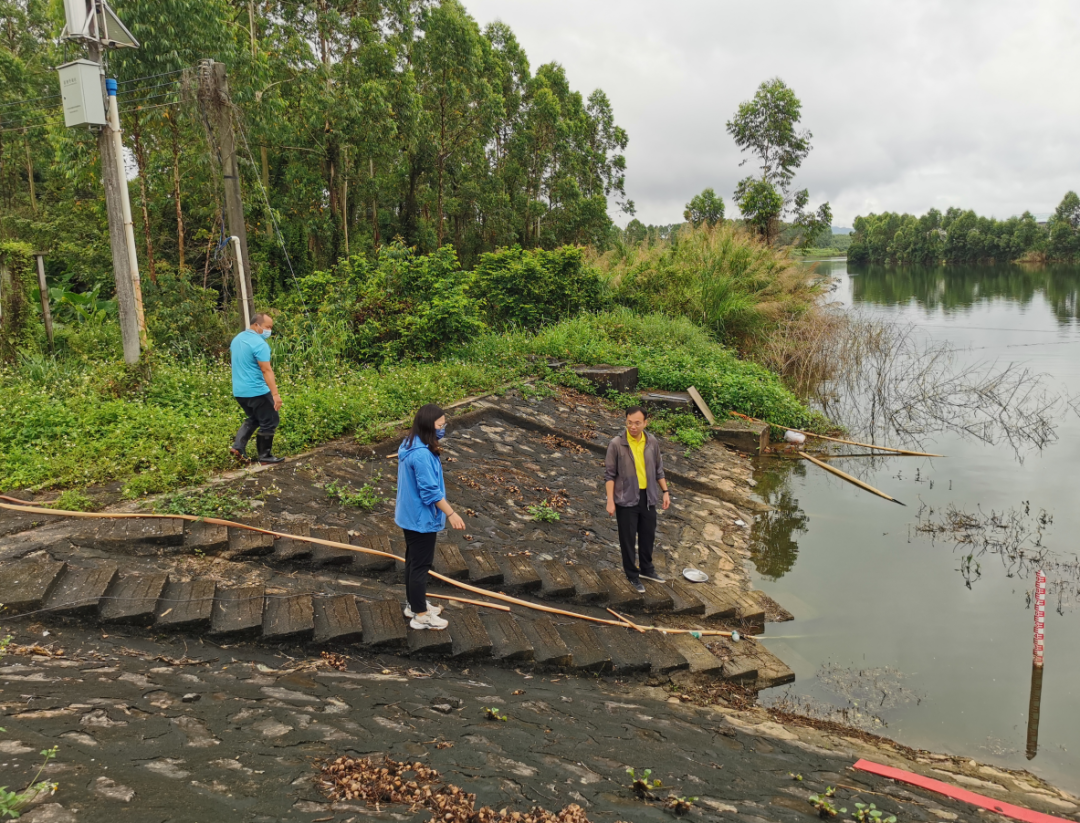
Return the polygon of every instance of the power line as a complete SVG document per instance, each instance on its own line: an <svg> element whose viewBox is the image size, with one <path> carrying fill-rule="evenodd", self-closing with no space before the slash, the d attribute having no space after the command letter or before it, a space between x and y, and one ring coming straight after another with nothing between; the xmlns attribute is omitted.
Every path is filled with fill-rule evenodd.
<svg viewBox="0 0 1080 823"><path fill-rule="evenodd" d="M169 76L176 75L188 70L187 68L183 68L174 71L131 79L122 81L118 81L118 85L122 86L132 83Z"/></svg>
<svg viewBox="0 0 1080 823"><path fill-rule="evenodd" d="M44 100L48 100L61 97L60 93L53 94L43 97L12 101L0 104L0 109L11 107L28 103L38 102Z"/></svg>

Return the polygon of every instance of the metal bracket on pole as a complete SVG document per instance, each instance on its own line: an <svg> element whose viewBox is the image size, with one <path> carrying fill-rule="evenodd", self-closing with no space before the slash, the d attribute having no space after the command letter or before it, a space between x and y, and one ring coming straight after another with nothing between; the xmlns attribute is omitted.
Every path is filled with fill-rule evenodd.
<svg viewBox="0 0 1080 823"><path fill-rule="evenodd" d="M245 273L244 269L240 238L234 234L230 239L235 255L238 272L245 327L249 327L251 323Z"/></svg>

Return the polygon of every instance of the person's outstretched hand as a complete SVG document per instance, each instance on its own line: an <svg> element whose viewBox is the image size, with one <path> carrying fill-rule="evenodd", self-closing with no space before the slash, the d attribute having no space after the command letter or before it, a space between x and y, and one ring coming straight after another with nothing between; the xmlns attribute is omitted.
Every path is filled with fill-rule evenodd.
<svg viewBox="0 0 1080 823"><path fill-rule="evenodd" d="M455 513L449 516L449 525L454 529L461 530L465 530L465 523L459 514Z"/></svg>

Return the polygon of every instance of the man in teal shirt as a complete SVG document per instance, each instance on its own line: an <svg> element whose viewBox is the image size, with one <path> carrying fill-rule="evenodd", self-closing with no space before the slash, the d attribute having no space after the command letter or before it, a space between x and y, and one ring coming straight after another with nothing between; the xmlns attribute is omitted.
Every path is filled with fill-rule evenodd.
<svg viewBox="0 0 1080 823"><path fill-rule="evenodd" d="M257 460L263 464L283 463L283 459L272 455L272 446L275 433L280 421L279 411L283 403L270 362L271 352L267 341L272 334L273 319L265 313L256 313L248 329L238 334L231 343L231 356L233 395L247 416L237 433L230 451L235 458L242 462L247 462L246 449L249 440L256 431Z"/></svg>

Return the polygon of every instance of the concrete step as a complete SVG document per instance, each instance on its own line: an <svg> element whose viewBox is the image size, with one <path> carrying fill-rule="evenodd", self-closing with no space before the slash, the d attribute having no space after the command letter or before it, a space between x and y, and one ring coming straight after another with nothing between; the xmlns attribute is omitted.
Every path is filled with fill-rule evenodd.
<svg viewBox="0 0 1080 823"><path fill-rule="evenodd" d="M493 643L475 607L468 606L463 608L445 612L444 616L449 622L448 631L453 642L452 657L457 660L491 657L493 650Z"/></svg>
<svg viewBox="0 0 1080 823"><path fill-rule="evenodd" d="M471 550L463 550L461 554L468 568L469 576L469 582L475 585L495 585L503 582L504 576L493 554L483 549L475 549Z"/></svg>
<svg viewBox="0 0 1080 823"><path fill-rule="evenodd" d="M395 560L358 552L353 552L351 561L348 567L349 572L361 575L372 575L382 573L395 567ZM352 545L359 546L387 553L392 553L390 540L389 536L376 534L358 534L350 537L348 542Z"/></svg>
<svg viewBox="0 0 1080 823"><path fill-rule="evenodd" d="M689 668L689 661L678 650L668 637L656 632L649 632L639 637L646 648L652 672L662 674L667 674L673 671Z"/></svg>
<svg viewBox="0 0 1080 823"><path fill-rule="evenodd" d="M118 576L118 568L116 564L108 563L100 563L93 566L83 567L68 566L62 573L43 604L44 608L59 614L74 615L94 613L111 585Z"/></svg>
<svg viewBox="0 0 1080 823"><path fill-rule="evenodd" d="M45 600L66 567L66 563L54 560L47 555L42 554L35 557L4 563L0 570L0 602L9 612L17 612L37 610Z"/></svg>
<svg viewBox="0 0 1080 823"><path fill-rule="evenodd" d="M539 666L566 667L572 663L571 653L558 631L555 623L549 617L543 616L533 619L517 619L518 623L533 649L533 659Z"/></svg>
<svg viewBox="0 0 1080 823"><path fill-rule="evenodd" d="M364 634L364 627L357 604L357 598L349 593L324 597L317 597L313 599L314 642L322 644L339 644L360 641Z"/></svg>
<svg viewBox="0 0 1080 823"><path fill-rule="evenodd" d="M503 574L504 588L509 591L520 592L532 592L541 588L542 583L539 573L532 563L525 557L521 555L510 556L500 555L496 560Z"/></svg>
<svg viewBox="0 0 1080 823"><path fill-rule="evenodd" d="M237 559L269 555L274 551L274 536L239 528L228 527L229 541L226 553L228 557ZM269 517L264 514L252 517L246 517L239 521L259 528L270 529L271 525Z"/></svg>
<svg viewBox="0 0 1080 823"><path fill-rule="evenodd" d="M625 612L641 610L644 606L645 598L635 590L622 572L611 569L605 569L598 574L604 588L608 593L606 600L606 605L617 611Z"/></svg>
<svg viewBox="0 0 1080 823"><path fill-rule="evenodd" d="M746 634L762 634L765 629L765 610L761 603L755 598L742 591L734 591L733 596L736 601L738 610L737 615L738 619L742 624Z"/></svg>
<svg viewBox="0 0 1080 823"><path fill-rule="evenodd" d="M408 649L411 654L438 656L442 657L451 655L453 650L453 640L448 630L439 630L423 629L419 630L408 628Z"/></svg>
<svg viewBox="0 0 1080 823"><path fill-rule="evenodd" d="M307 561L312 557L314 550L314 544L304 541L291 538L277 538L274 542L272 556L274 562L286 564L293 563L299 563ZM289 526L288 531L300 537L311 536L311 527L308 523L298 522Z"/></svg>
<svg viewBox="0 0 1080 823"><path fill-rule="evenodd" d="M556 599L569 598L575 595L575 588L574 583L565 565L553 560L542 560L533 564L541 581L540 595L545 598Z"/></svg>
<svg viewBox="0 0 1080 823"><path fill-rule="evenodd" d="M153 623L159 599L170 578L166 573L159 574L131 574L118 577L109 588L99 605L99 617L103 622L116 623L127 623L146 626Z"/></svg>
<svg viewBox="0 0 1080 823"><path fill-rule="evenodd" d="M459 548L455 544L442 541L436 544L435 556L433 566L434 571L452 579L463 580L469 578L469 568Z"/></svg>
<svg viewBox="0 0 1080 823"><path fill-rule="evenodd" d="M602 603L608 599L608 591L595 571L587 566L581 565L566 567L574 584L575 592L574 599L581 603Z"/></svg>
<svg viewBox="0 0 1080 823"><path fill-rule="evenodd" d="M401 604L395 599L385 599L376 601L359 601L357 606L363 626L363 641L365 645L377 647L393 647L404 646L407 640L407 624L404 618Z"/></svg>
<svg viewBox="0 0 1080 823"><path fill-rule="evenodd" d="M609 670L612 664L611 656L585 622L576 620L570 623L556 624L557 631L570 652L571 656L570 668L575 671L602 672Z"/></svg>
<svg viewBox="0 0 1080 823"><path fill-rule="evenodd" d="M183 540L184 553L196 555L217 555L228 548L228 527L202 522L186 522Z"/></svg>
<svg viewBox="0 0 1080 823"><path fill-rule="evenodd" d="M705 604L696 595L696 586L680 580L670 580L668 586L672 599L672 613L679 615L705 615ZM696 584L699 586L704 584Z"/></svg>
<svg viewBox="0 0 1080 823"><path fill-rule="evenodd" d="M262 623L262 636L264 640L273 641L286 640L308 640L313 637L315 628L313 598L309 593L299 595L267 595Z"/></svg>
<svg viewBox="0 0 1080 823"><path fill-rule="evenodd" d="M718 587L710 582L696 585L693 590L694 595L705 605L702 615L705 619L725 620L734 619L738 613L739 605L734 596L735 589Z"/></svg>
<svg viewBox="0 0 1080 823"><path fill-rule="evenodd" d="M212 580L196 579L187 581L171 581L166 585L159 601L156 614L155 625L159 629L175 631L180 630L199 631L209 627L213 608L216 586Z"/></svg>
<svg viewBox="0 0 1080 823"><path fill-rule="evenodd" d="M597 637L611 659L612 671L616 674L623 674L647 671L650 667L649 648L644 641L644 635L628 628L594 626L589 629Z"/></svg>
<svg viewBox="0 0 1080 823"><path fill-rule="evenodd" d="M492 641L492 656L499 661L513 663L532 661L534 657L534 649L526 634L511 613L492 610L479 610L480 619Z"/></svg>
<svg viewBox="0 0 1080 823"><path fill-rule="evenodd" d="M215 595L209 634L213 636L229 636L256 635L262 630L265 601L265 587L260 585L226 589L218 588Z"/></svg>
<svg viewBox="0 0 1080 823"><path fill-rule="evenodd" d="M71 542L78 547L132 555L156 555L164 552L174 552L180 550L184 544L185 521L171 518L137 519L124 519L114 520L86 520L70 538Z"/></svg>
<svg viewBox="0 0 1080 823"><path fill-rule="evenodd" d="M349 550L313 544L311 562L318 567L344 566L351 564L355 553ZM350 545L350 538L346 529L341 527L319 527L311 529L311 536L317 538Z"/></svg>
<svg viewBox="0 0 1080 823"><path fill-rule="evenodd" d="M653 581L641 580L647 592L644 596L644 611L649 612L670 612L673 607L674 598L671 589L665 584L661 584Z"/></svg>
<svg viewBox="0 0 1080 823"><path fill-rule="evenodd" d="M670 634L666 636L672 648L684 657L688 663L689 670L694 673L707 674L720 674L722 667L722 661L707 648L702 641L687 634Z"/></svg>

